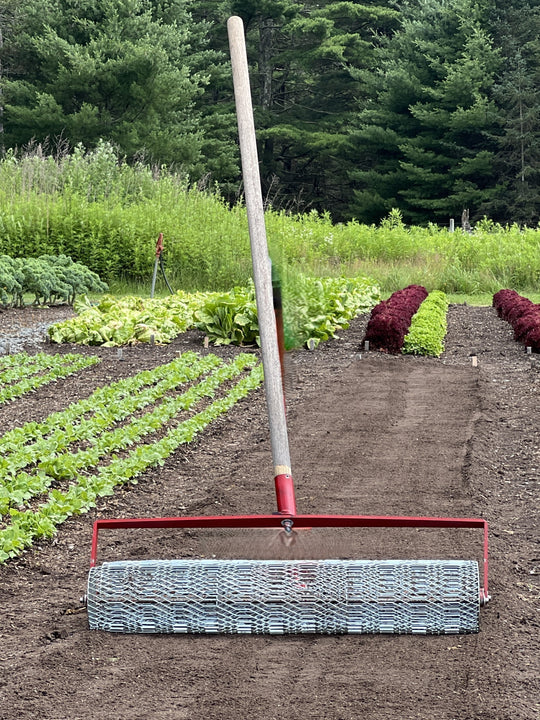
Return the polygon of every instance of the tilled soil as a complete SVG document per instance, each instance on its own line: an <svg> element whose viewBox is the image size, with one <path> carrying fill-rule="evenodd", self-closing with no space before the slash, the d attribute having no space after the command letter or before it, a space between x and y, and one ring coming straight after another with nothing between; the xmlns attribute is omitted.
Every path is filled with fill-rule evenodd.
<svg viewBox="0 0 540 720"><path fill-rule="evenodd" d="M538 485L540 478L540 375L537 362L513 341L511 328L489 308L451 306L445 354L439 359L396 357L364 350L361 345L367 317L357 318L341 337L314 350L291 353L287 392L291 450L299 512L485 517L490 523L490 603L482 609L480 633L466 636L179 636L112 635L88 630L86 614L77 601L85 591L93 520L97 517L196 515L272 512L275 507L264 393L260 389L205 432L199 441L176 452L161 468L147 472L136 486L126 487L85 516L66 521L53 542L44 543L0 568L0 720L111 718L121 720L190 718L280 720L294 716L335 720L414 718L418 720L532 720L540 717L538 610L539 606ZM1 432L30 420L38 420L114 380L163 363L189 348L204 353L201 333L186 333L167 347L126 347L120 360L115 349L59 347L42 343L45 326L70 314L70 308L28 309L0 313L0 341L16 350L96 353L103 362L0 408ZM481 538L476 531L430 531L376 530L346 538L363 557L481 557ZM103 546L102 555L158 557L175 539L169 531L118 535ZM243 533L228 540L231 553L273 554L257 534ZM339 531L307 551L322 557L335 553L340 540ZM195 535L189 538L195 552L205 550L203 540ZM211 351L229 356L239 350L219 347Z"/></svg>

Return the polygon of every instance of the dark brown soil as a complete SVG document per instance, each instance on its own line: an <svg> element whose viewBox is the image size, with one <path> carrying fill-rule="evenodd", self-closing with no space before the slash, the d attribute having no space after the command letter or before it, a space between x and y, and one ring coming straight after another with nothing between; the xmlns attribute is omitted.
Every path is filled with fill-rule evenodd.
<svg viewBox="0 0 540 720"><path fill-rule="evenodd" d="M540 717L538 487L540 476L540 371L513 338L511 328L489 308L451 306L445 354L438 360L362 352L361 342L367 318L358 318L340 338L315 350L293 352L287 392L292 460L300 512L432 515L484 517L490 522L490 603L481 610L481 629L477 635L430 637L394 636L177 636L113 635L88 631L86 614L77 601L85 591L93 518L114 517L271 512L275 509L266 414L262 389L240 404L191 446L178 451L162 468L147 472L137 485L121 490L88 515L65 522L54 542L44 543L0 568L0 720L151 719L282 720L296 716L334 720L434 720L533 720ZM21 328L39 327L40 339L24 334L30 352L94 352L103 362L0 409L1 432L32 419L37 420L113 380L162 363L188 348L204 352L200 333L188 333L167 347L127 347L120 362L115 349L87 349L42 345L43 325L70 314L69 308L29 309L0 313L0 338L18 338ZM359 532L355 540L372 557L479 557L481 538L474 532L395 531ZM162 552L166 533L116 538L102 553L143 553L152 558ZM256 549L260 539L247 534L229 540L239 554L248 545ZM229 356L236 349L216 349ZM478 354L474 368L470 353Z"/></svg>

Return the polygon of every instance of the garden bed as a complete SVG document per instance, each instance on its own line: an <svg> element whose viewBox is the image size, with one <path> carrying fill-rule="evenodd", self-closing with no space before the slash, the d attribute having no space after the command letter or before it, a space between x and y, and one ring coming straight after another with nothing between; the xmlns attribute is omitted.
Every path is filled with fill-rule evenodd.
<svg viewBox="0 0 540 720"><path fill-rule="evenodd" d="M160 468L147 471L136 486L123 488L85 515L61 525L58 536L0 567L0 658L5 671L0 682L0 720L69 719L84 718L127 720L208 717L216 720L289 718L294 715L332 720L386 720L391 718L493 720L532 720L538 716L537 671L540 550L537 543L540 448L540 372L493 308L450 306L444 354L437 359L362 351L367 316L358 318L335 340L292 353L287 388L291 449L299 512L369 513L484 516L491 524L491 603L482 611L479 635L438 637L249 637L119 636L90 632L77 600L84 593L89 560L92 520L97 517L271 512L275 507L266 414L262 389L254 392L206 430L197 442L179 449ZM170 361L188 349L230 359L241 350L229 347L203 349L203 334L192 330L165 346L140 345L124 349L120 360L116 348L83 348L42 344L43 327L69 309L28 309L3 312L0 318L0 341L19 342L21 331L29 352L78 352L99 355L101 362L0 408L2 433L29 420L40 420L106 384ZM474 534L393 531L358 534L358 550L377 557L477 556L479 540ZM156 557L172 536L160 533L112 537L102 554ZM236 539L235 552L261 541L248 534ZM196 552L200 539L190 538Z"/></svg>

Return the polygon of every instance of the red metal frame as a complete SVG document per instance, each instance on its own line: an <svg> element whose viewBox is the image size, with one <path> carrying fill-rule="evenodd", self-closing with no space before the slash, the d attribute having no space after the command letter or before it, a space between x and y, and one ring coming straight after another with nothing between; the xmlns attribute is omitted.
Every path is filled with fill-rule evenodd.
<svg viewBox="0 0 540 720"><path fill-rule="evenodd" d="M317 527L395 527L434 528L477 528L483 530L483 584L480 590L480 601L483 605L489 600L488 587L488 525L486 520L471 518L411 517L387 516L337 515L316 515L306 514L302 515L279 513L254 515L185 517L123 519L107 519L97 520L94 524L90 567L95 567L97 560L98 533L102 530L112 529L149 528L282 528L284 520L291 520L295 529L303 529Z"/></svg>
<svg viewBox="0 0 540 720"><path fill-rule="evenodd" d="M442 528L475 528L483 530L483 581L479 595L480 604L485 604L490 598L488 591L488 521L476 518L420 517L389 516L297 514L293 479L290 474L279 474L274 477L278 512L271 514L262 514L227 516L204 516L182 517L114 519L105 519L94 521L90 567L94 567L97 562L98 537L100 530L113 529L172 528L271 528L280 529L286 526L296 529L307 529L317 527Z"/></svg>

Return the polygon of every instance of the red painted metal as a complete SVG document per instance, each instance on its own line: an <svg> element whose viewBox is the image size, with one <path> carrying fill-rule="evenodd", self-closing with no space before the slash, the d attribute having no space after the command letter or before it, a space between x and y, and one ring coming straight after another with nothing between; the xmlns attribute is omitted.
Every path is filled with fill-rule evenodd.
<svg viewBox="0 0 540 720"><path fill-rule="evenodd" d="M288 474L281 474L274 477L278 511L278 513L282 515L287 515L296 516L296 505L294 488L292 475Z"/></svg>
<svg viewBox="0 0 540 720"><path fill-rule="evenodd" d="M163 242L163 233L159 233L158 239L156 245L156 249L155 253L157 258L160 258L163 252L164 247Z"/></svg>
<svg viewBox="0 0 540 720"><path fill-rule="evenodd" d="M98 535L100 531L110 529L177 528L282 528L283 520L291 520L295 529L302 529L318 527L334 527L455 528L475 528L483 531L483 582L480 592L480 601L482 605L489 600L488 587L488 521L477 518L412 517L392 516L325 515L279 513L275 514L224 516L208 516L153 518L105 519L94 521L90 567L94 567L97 562Z"/></svg>

